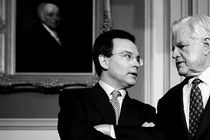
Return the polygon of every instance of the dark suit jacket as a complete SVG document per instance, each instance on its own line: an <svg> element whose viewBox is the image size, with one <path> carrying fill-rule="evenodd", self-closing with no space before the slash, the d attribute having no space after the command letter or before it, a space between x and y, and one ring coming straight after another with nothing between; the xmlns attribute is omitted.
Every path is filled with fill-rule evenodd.
<svg viewBox="0 0 210 140"><path fill-rule="evenodd" d="M92 72L92 61L91 50L92 52L91 46L89 47L82 45L81 42L76 42L74 35L70 36L71 32L67 32L64 27L60 27L57 31L62 45L59 45L58 43L44 27L40 22L36 22L30 26L30 30L25 33L19 37L17 48L17 60L16 58L17 66L17 71L26 72L33 72L54 73L58 72L65 73L76 72L80 73L85 72Z"/></svg>
<svg viewBox="0 0 210 140"><path fill-rule="evenodd" d="M21 66L17 69L19 70L29 72L58 72L62 70L62 66L68 66L67 64L63 65L65 53L64 55L65 50L63 44L61 47L58 43L50 34L44 27L41 23L34 23L31 27L29 31L28 30L22 38L25 40L18 40L17 53L17 66Z"/></svg>
<svg viewBox="0 0 210 140"><path fill-rule="evenodd" d="M191 138L188 131L185 119L185 116L183 106L183 87L188 81L186 78L184 81L171 89L159 100L158 105L158 121L159 125L166 127L169 132L170 140L190 140ZM209 100L206 106L201 119L201 123L198 130L194 140L210 140L210 103Z"/></svg>
<svg viewBox="0 0 210 140"><path fill-rule="evenodd" d="M77 139L88 140L100 140L111 139L110 137L105 135L100 132L95 130L94 127L95 125L104 124L115 124L115 114L111 104L109 103L109 99L105 92L99 84L96 84L93 88L83 89L71 89L68 93L68 91L61 94L59 98L60 111L58 117L58 130L61 140L73 140ZM126 94L122 105L121 114L119 120L119 126L141 126L145 121L149 122L153 121L155 114L155 108L149 105L143 103L131 98Z"/></svg>
<svg viewBox="0 0 210 140"><path fill-rule="evenodd" d="M157 127L150 127L134 126L121 126L117 125L119 126L114 126L115 132L117 139L122 140L169 140L171 139L167 139L167 130L166 132L165 128Z"/></svg>

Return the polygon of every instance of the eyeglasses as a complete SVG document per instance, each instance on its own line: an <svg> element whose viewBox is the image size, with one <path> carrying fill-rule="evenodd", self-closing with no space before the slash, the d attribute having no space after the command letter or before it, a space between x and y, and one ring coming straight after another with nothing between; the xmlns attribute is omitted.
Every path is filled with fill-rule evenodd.
<svg viewBox="0 0 210 140"><path fill-rule="evenodd" d="M125 58L129 61L133 61L134 59L135 58L140 65L141 67L143 64L143 60L140 56L136 56L132 53L128 51L123 51L123 52L112 54L113 55L118 55Z"/></svg>

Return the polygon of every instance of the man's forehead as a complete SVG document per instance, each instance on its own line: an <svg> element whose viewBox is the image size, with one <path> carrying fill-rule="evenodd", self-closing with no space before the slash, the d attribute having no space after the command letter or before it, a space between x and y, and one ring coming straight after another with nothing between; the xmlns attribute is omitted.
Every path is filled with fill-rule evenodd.
<svg viewBox="0 0 210 140"><path fill-rule="evenodd" d="M178 26L175 28L173 35L174 34L178 36L183 36L191 34L192 30L190 29L189 25L184 25L186 24Z"/></svg>
<svg viewBox="0 0 210 140"><path fill-rule="evenodd" d="M59 10L57 6L53 4L46 4L44 10L46 12L58 12Z"/></svg>
<svg viewBox="0 0 210 140"><path fill-rule="evenodd" d="M192 33L192 32L189 27L183 28L185 27L181 27L179 28L175 31L174 31L172 35L172 39L173 41L177 41L178 42L183 41L190 38Z"/></svg>
<svg viewBox="0 0 210 140"><path fill-rule="evenodd" d="M114 45L113 50L115 52L129 52L134 54L139 55L138 49L137 48L135 44L131 41L127 39L121 39L117 38L112 41L114 41Z"/></svg>

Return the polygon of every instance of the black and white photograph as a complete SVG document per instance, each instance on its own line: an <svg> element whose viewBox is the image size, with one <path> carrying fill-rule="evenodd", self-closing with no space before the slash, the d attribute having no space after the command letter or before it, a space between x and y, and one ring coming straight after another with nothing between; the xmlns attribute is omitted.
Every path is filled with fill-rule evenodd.
<svg viewBox="0 0 210 140"><path fill-rule="evenodd" d="M210 140L210 29L210 0L68 0L0 0L0 140Z"/></svg>

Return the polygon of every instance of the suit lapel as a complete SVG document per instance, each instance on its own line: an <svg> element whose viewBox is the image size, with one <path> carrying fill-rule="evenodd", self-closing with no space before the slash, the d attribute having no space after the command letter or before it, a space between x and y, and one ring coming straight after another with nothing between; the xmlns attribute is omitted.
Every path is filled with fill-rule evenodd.
<svg viewBox="0 0 210 140"><path fill-rule="evenodd" d="M139 124L139 126L141 122L140 122L139 118L140 116L139 111L136 110L136 106L134 105L133 104L130 97L129 96L127 92L126 95L123 101L122 108L121 106L121 111L119 121L119 125L132 125L132 124L134 125Z"/></svg>
<svg viewBox="0 0 210 140"><path fill-rule="evenodd" d="M210 100L208 100L207 104L204 111L202 115L200 126L199 125L198 131L196 135L196 136L195 140L196 139L210 126Z"/></svg>
<svg viewBox="0 0 210 140"><path fill-rule="evenodd" d="M114 124L115 122L115 114L111 104L110 105L109 99L107 95L103 89L99 84L96 84L95 87L92 88L91 93L92 97L91 95L91 99L93 103L93 105L94 103L97 109L98 107L98 109L102 115L104 119L105 122L103 123L107 123L110 124L110 123Z"/></svg>

